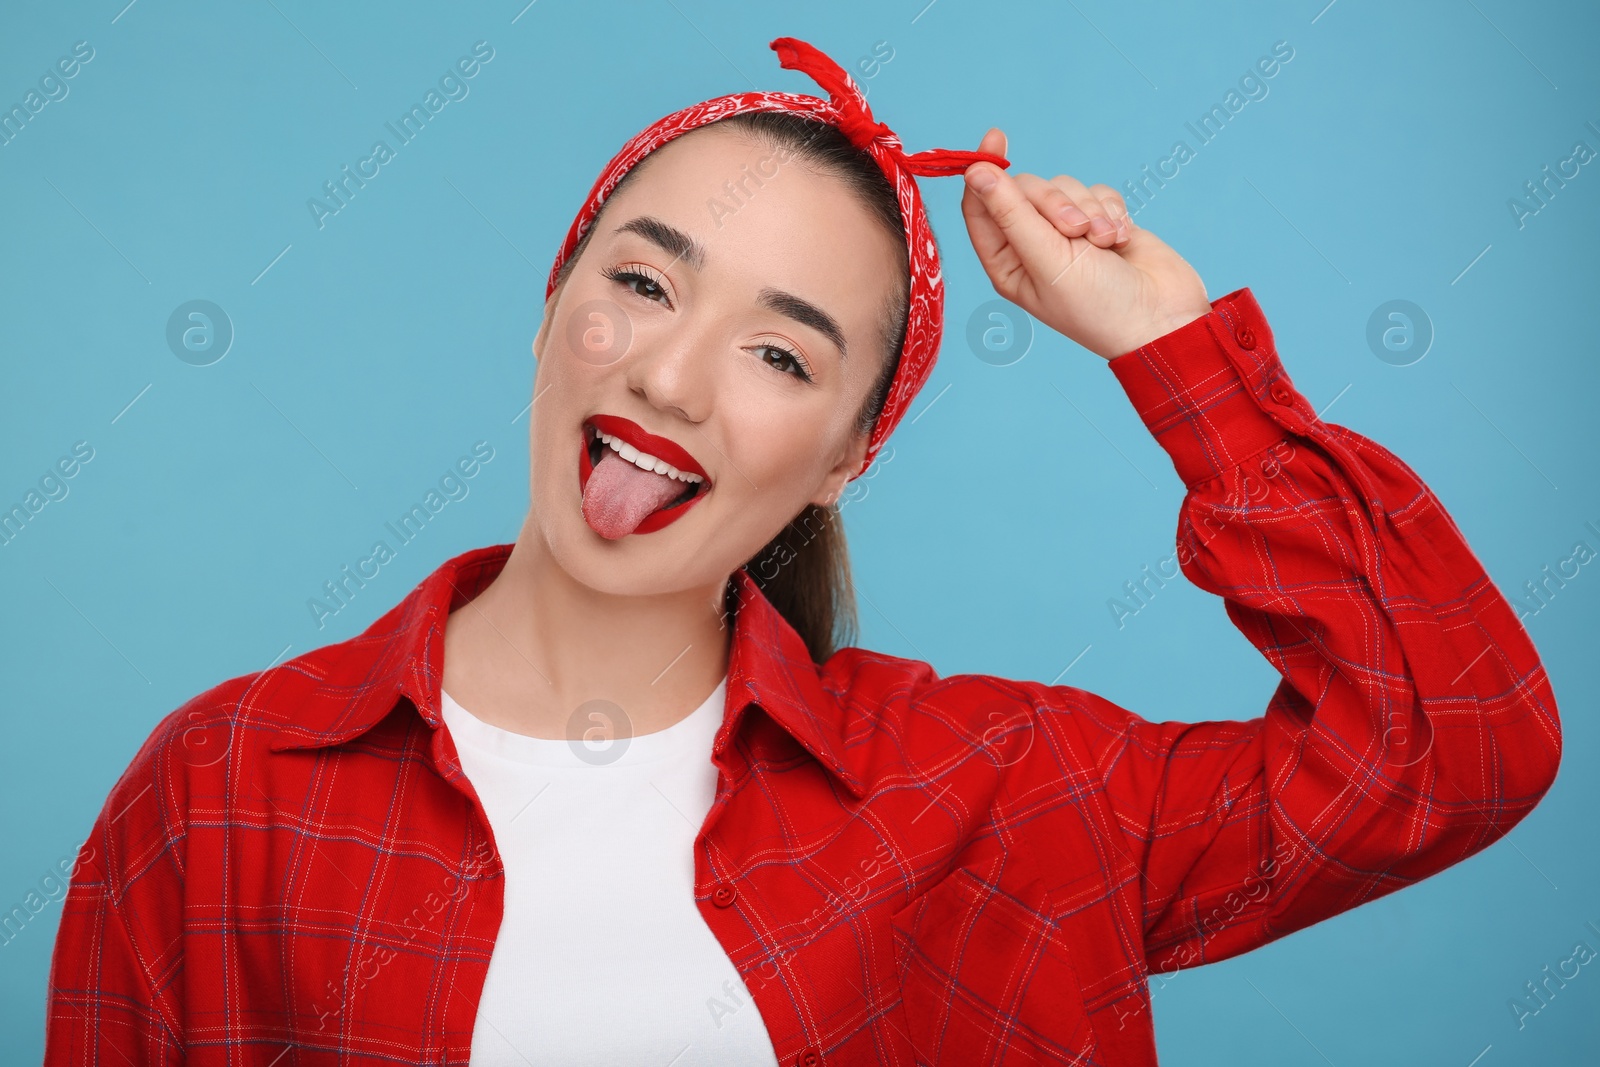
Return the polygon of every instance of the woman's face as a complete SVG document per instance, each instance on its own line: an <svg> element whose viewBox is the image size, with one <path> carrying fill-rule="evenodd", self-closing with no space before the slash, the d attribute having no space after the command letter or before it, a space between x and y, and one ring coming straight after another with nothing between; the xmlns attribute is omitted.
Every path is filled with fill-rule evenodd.
<svg viewBox="0 0 1600 1067"><path fill-rule="evenodd" d="M809 503L831 504L865 456L866 436L855 431L856 417L885 363L888 308L903 279L896 239L839 179L733 131L712 126L683 135L655 151L607 202L581 256L549 304L533 346L537 361L531 422L531 526L567 573L600 592L639 595L712 587L752 557ZM601 429L672 467L666 474L644 471L628 452L595 437L596 421Z"/></svg>

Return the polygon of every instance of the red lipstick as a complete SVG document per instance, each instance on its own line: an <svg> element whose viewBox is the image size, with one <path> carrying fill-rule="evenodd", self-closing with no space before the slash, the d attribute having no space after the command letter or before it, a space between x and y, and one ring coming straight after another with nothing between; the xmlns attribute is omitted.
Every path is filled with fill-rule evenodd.
<svg viewBox="0 0 1600 1067"><path fill-rule="evenodd" d="M617 437L641 451L664 461L682 472L696 474L710 483L711 478L691 454L671 440L651 434L630 420L619 416L596 414L589 419L588 423L603 432Z"/></svg>
<svg viewBox="0 0 1600 1067"><path fill-rule="evenodd" d="M632 421L619 416L597 414L585 421L580 438L579 461L579 480L580 496L586 487L594 466L590 457L591 427L621 440L641 451L664 461L684 473L693 473L704 479L693 495L683 502L666 506L649 515L635 528L634 533L649 533L666 527L682 516L712 489L712 478L691 454L671 440L649 433Z"/></svg>

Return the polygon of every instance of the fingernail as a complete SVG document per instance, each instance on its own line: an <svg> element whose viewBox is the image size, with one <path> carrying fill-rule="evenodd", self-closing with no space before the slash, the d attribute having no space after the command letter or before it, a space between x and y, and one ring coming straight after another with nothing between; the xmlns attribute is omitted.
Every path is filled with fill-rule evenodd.
<svg viewBox="0 0 1600 1067"><path fill-rule="evenodd" d="M1069 225L1080 225L1088 221L1088 216L1080 209L1074 205L1069 204L1062 209L1060 213L1062 219Z"/></svg>
<svg viewBox="0 0 1600 1067"><path fill-rule="evenodd" d="M997 177L992 168L985 166L979 165L969 168L965 173L966 181L971 188L980 193L985 193L991 190L997 184Z"/></svg>
<svg viewBox="0 0 1600 1067"><path fill-rule="evenodd" d="M1111 222L1102 217L1096 217L1090 221L1090 231L1099 236L1105 236L1115 232L1116 228Z"/></svg>

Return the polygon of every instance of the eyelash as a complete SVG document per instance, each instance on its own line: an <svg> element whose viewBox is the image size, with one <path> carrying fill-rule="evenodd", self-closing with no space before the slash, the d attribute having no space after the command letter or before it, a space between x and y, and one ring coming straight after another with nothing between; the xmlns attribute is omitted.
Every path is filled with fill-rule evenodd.
<svg viewBox="0 0 1600 1067"><path fill-rule="evenodd" d="M634 284L642 282L654 287L662 297L666 296L665 288L661 280L640 270L616 266L603 268L602 275L624 286L645 299L656 300L655 296L649 296L632 288Z"/></svg>
<svg viewBox="0 0 1600 1067"><path fill-rule="evenodd" d="M602 275L626 288L641 298L660 303L666 295L664 286L659 279L638 269L618 266L602 268ZM792 375L806 382L813 380L805 360L797 353L778 345L763 344L754 347L758 350L774 352L779 355L779 362L786 361L791 369L784 369L776 362L763 360L782 373ZM646 295L634 287L640 283L653 288L657 295Z"/></svg>
<svg viewBox="0 0 1600 1067"><path fill-rule="evenodd" d="M811 382L812 378L804 361L798 354L784 347L770 344L755 345L757 350L765 350L778 353L781 359L788 361L793 370L784 370L775 363L768 362L782 373L791 374L806 382Z"/></svg>

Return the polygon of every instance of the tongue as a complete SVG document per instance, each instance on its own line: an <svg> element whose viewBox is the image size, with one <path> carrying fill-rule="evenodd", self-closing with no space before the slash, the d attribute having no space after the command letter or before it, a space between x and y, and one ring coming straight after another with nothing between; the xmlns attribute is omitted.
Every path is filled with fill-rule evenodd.
<svg viewBox="0 0 1600 1067"><path fill-rule="evenodd" d="M583 495L582 510L588 525L603 537L614 540L632 533L645 518L681 494L685 488L684 482L645 470L626 460L608 447L588 479Z"/></svg>

